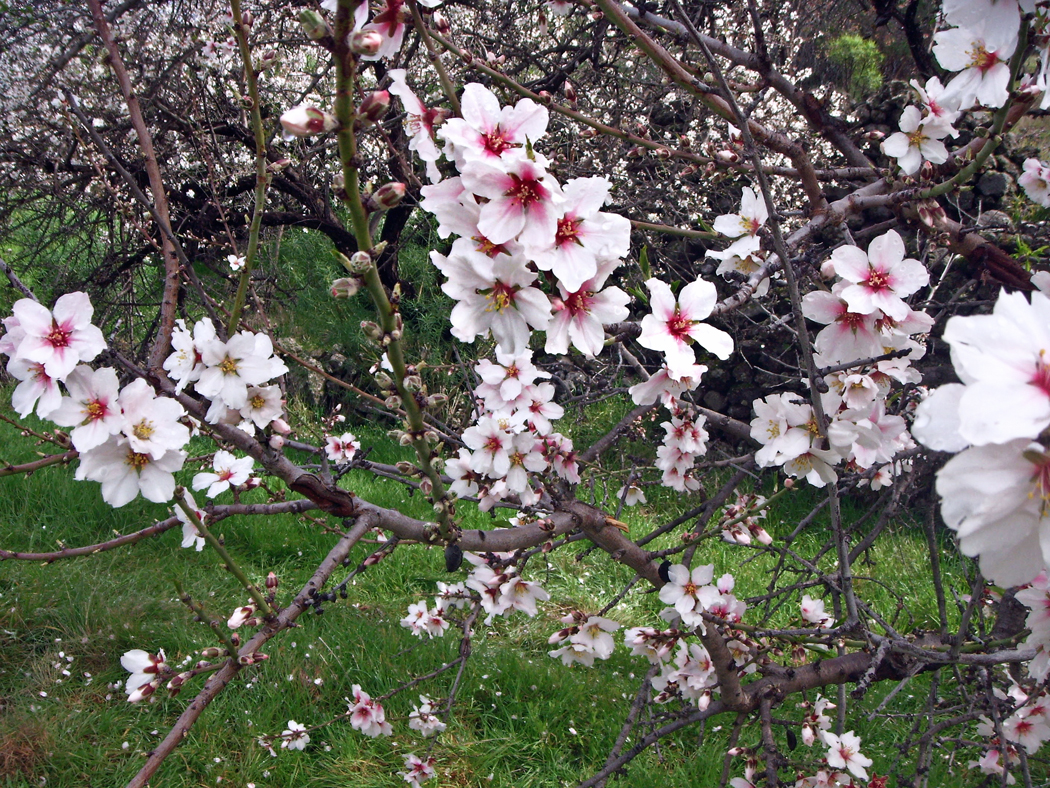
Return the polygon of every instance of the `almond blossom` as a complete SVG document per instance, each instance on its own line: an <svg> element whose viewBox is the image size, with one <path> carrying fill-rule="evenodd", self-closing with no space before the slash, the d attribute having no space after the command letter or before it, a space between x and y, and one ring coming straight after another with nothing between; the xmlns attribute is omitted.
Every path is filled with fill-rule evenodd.
<svg viewBox="0 0 1050 788"><path fill-rule="evenodd" d="M89 366L82 365L75 368L65 381L70 396L63 399L61 405L48 416L59 426L73 427L70 437L75 448L82 453L105 442L109 436L119 433L124 428L124 418L118 401L119 391L119 381L115 370L109 367L93 370Z"/></svg>
<svg viewBox="0 0 1050 788"><path fill-rule="evenodd" d="M961 27L935 33L933 53L940 65L949 71L960 72L947 84L947 93L958 101L961 109L971 108L975 103L994 108L1003 106L1007 102L1010 77L1009 62L1017 43L1016 30L1013 36L1008 38L1001 35L991 38L986 34Z"/></svg>
<svg viewBox="0 0 1050 788"><path fill-rule="evenodd" d="M418 731L422 736L427 737L433 736L445 730L447 726L435 713L437 704L425 695L419 695L420 706L414 707L409 716L409 728Z"/></svg>
<svg viewBox="0 0 1050 788"><path fill-rule="evenodd" d="M460 171L468 159L476 159L495 162L503 158L505 153L513 153L528 142L533 143L545 135L549 116L548 109L525 97L514 106L501 107L498 98L487 88L477 83L470 83L464 88L461 100L462 118L450 118L437 134L446 141L446 155L455 160Z"/></svg>
<svg viewBox="0 0 1050 788"><path fill-rule="evenodd" d="M491 332L497 343L510 355L522 353L528 343L531 328L544 331L551 319L550 302L538 288L530 286L536 281L536 274L525 267L524 261L500 253L495 259L473 251L444 257L436 251L431 253L431 259L448 279L441 289L459 302L451 313L452 334L461 341L470 342Z"/></svg>
<svg viewBox="0 0 1050 788"><path fill-rule="evenodd" d="M122 507L140 494L148 500L159 503L170 501L174 494L175 486L174 473L182 468L187 454L181 450L166 450L160 458L154 458L150 454L135 451L126 437L111 436L106 442L80 455L80 462L75 475L76 480L87 479L101 483L101 491L104 501L116 508Z"/></svg>
<svg viewBox="0 0 1050 788"><path fill-rule="evenodd" d="M361 448L361 444L352 433L348 432L340 436L326 436L325 454L330 461L335 462L350 462L356 454Z"/></svg>
<svg viewBox="0 0 1050 788"><path fill-rule="evenodd" d="M631 222L622 216L601 212L600 208L609 198L610 182L602 177L575 178L563 187L564 203L562 216L558 218L556 231L545 246L525 249L540 270L551 270L568 293L578 292L588 281L597 277L599 260L603 258L622 258L629 252Z"/></svg>
<svg viewBox="0 0 1050 788"><path fill-rule="evenodd" d="M156 656L141 649L133 649L123 654L120 661L123 668L131 673L126 682L125 687L126 693L131 696L144 685L148 684L156 679L158 673L168 668L164 651L160 650ZM140 696L137 700L144 696Z"/></svg>
<svg viewBox="0 0 1050 788"><path fill-rule="evenodd" d="M304 750L310 741L310 737L306 730L306 726L290 719L287 724L289 726L281 733L281 747L290 750Z"/></svg>
<svg viewBox="0 0 1050 788"><path fill-rule="evenodd" d="M36 409L37 415L43 418L50 417L62 404L62 394L58 384L58 380L48 375L44 363L31 361L23 358L11 357L7 363L7 372L20 382L12 393L12 407L23 419Z"/></svg>
<svg viewBox="0 0 1050 788"><path fill-rule="evenodd" d="M521 154L500 160L499 166L480 161L467 162L462 171L463 185L473 193L490 200L481 207L477 228L491 243L500 244L516 238L527 247L546 247L555 238L564 198L560 185L543 167L540 160L533 160Z"/></svg>
<svg viewBox="0 0 1050 788"><path fill-rule="evenodd" d="M393 734L392 726L385 720L385 711L379 702L371 699L370 695L362 690L359 684L352 685L353 701L347 700L351 723L352 727L373 738L383 735L388 736Z"/></svg>
<svg viewBox="0 0 1050 788"><path fill-rule="evenodd" d="M421 759L413 753L404 755L405 771L396 772L411 786L417 788L422 781L432 778L436 775L435 760L432 755Z"/></svg>
<svg viewBox="0 0 1050 788"><path fill-rule="evenodd" d="M249 456L237 459L231 452L220 450L215 453L213 460L213 466L214 472L202 472L195 475L193 479L193 489L198 490L207 488L207 497L213 498L232 487L237 487L245 483L250 476L254 465L254 459Z"/></svg>
<svg viewBox="0 0 1050 788"><path fill-rule="evenodd" d="M388 72L392 82L389 92L400 98L406 110L405 126L410 136L409 149L415 151L419 157L426 165L428 178L433 183L441 180L441 174L436 165L442 154L434 139L435 127L445 120L448 114L446 110L426 108L407 84L405 69L392 69Z"/></svg>
<svg viewBox="0 0 1050 788"><path fill-rule="evenodd" d="M838 769L847 769L856 777L864 780L869 779L865 768L872 765L871 759L864 756L860 753L860 738L851 731L845 733L840 736L825 731L820 733L825 745L829 748L826 758L829 766Z"/></svg>
<svg viewBox="0 0 1050 788"><path fill-rule="evenodd" d="M733 350L733 340L728 334L701 321L710 315L718 297L714 285L702 279L698 279L683 288L677 300L665 282L651 277L645 284L649 290L652 313L643 317L641 324L642 331L638 341L642 346L665 353L669 370L681 373L696 363L696 356L691 344L695 342L721 359L727 359Z"/></svg>
<svg viewBox="0 0 1050 788"><path fill-rule="evenodd" d="M878 309L894 320L904 320L912 310L902 300L929 282L929 273L919 260L905 258L904 241L897 232L891 230L871 241L867 253L855 246L841 246L834 250L831 260L836 273L849 283L840 294L851 312L868 315Z"/></svg>
<svg viewBox="0 0 1050 788"><path fill-rule="evenodd" d="M1039 159L1029 158L1024 161L1023 172L1018 179L1018 184L1022 187L1029 198L1041 206L1050 207L1050 165L1044 165Z"/></svg>
<svg viewBox="0 0 1050 788"><path fill-rule="evenodd" d="M887 155L898 159L898 164L905 175L913 175L918 172L923 162L928 161L934 164L941 164L948 160L948 152L941 139L949 134L949 129L940 123L923 119L919 109L914 106L907 106L904 111L899 122L900 131L893 134L881 143L881 149Z"/></svg>
<svg viewBox="0 0 1050 788"><path fill-rule="evenodd" d="M259 386L288 371L284 363L273 356L273 347L268 335L242 331L231 337L227 343L216 338L204 343L200 350L202 360L206 367L195 384L196 391L201 395L220 402L229 408L238 409L245 407L248 401L248 386Z"/></svg>
<svg viewBox="0 0 1050 788"><path fill-rule="evenodd" d="M54 380L63 380L79 363L92 361L106 346L101 330L92 324L93 308L86 293L74 292L62 296L56 301L53 312L32 299L25 298L15 302L12 310L22 333L22 338L13 357L42 364L47 375Z"/></svg>
<svg viewBox="0 0 1050 788"><path fill-rule="evenodd" d="M598 263L593 276L580 284L577 290L571 291L560 278L557 284L560 297L552 301L553 318L547 328L546 352L557 354L566 353L570 344L589 357L599 355L604 347L605 334L602 326L625 320L629 315L628 304L631 298L618 287L610 287L602 291L605 281L619 263L607 260Z"/></svg>
<svg viewBox="0 0 1050 788"><path fill-rule="evenodd" d="M705 606L702 600L709 600L718 595L717 589L710 586L713 576L714 566L709 564L696 567L690 571L687 567L681 564L669 566L668 573L668 582L660 589L659 598L665 604L673 606L687 626L694 627L704 624L700 612Z"/></svg>
<svg viewBox="0 0 1050 788"><path fill-rule="evenodd" d="M197 552L202 551L206 542L205 538L201 535L193 521L180 506L174 506L174 512L177 518L182 524L182 532L183 536L181 544L182 548L194 547ZM189 491L184 491L183 500L202 524L205 522L207 515L205 511L197 507L196 502Z"/></svg>

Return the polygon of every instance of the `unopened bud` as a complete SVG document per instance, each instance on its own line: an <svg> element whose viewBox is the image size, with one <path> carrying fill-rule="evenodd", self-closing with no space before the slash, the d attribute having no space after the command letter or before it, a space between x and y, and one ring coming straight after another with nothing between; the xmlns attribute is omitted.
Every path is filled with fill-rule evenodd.
<svg viewBox="0 0 1050 788"><path fill-rule="evenodd" d="M356 251L350 258L346 266L352 273L359 275L363 275L369 271L372 265L372 257L367 251Z"/></svg>
<svg viewBox="0 0 1050 788"><path fill-rule="evenodd" d="M367 125L376 123L380 121L390 108L391 101L389 92L384 90L373 92L367 96L359 107L357 115L358 119Z"/></svg>
<svg viewBox="0 0 1050 788"><path fill-rule="evenodd" d="M217 647L208 647L200 651L201 656L207 659L213 659L219 656L223 653L222 650Z"/></svg>
<svg viewBox="0 0 1050 788"><path fill-rule="evenodd" d="M374 321L361 321L361 328L364 333L370 340L378 342L382 340L383 336L383 331Z"/></svg>
<svg viewBox="0 0 1050 788"><path fill-rule="evenodd" d="M426 407L433 407L441 404L447 401L448 399L447 395L438 393L430 395L427 399Z"/></svg>
<svg viewBox="0 0 1050 788"><path fill-rule="evenodd" d="M270 425L273 431L280 434L286 435L290 434L292 430L289 424L282 418L277 418L272 421Z"/></svg>
<svg viewBox="0 0 1050 788"><path fill-rule="evenodd" d="M245 28L251 28L254 23L254 18L250 11L244 11L241 18L242 24Z"/></svg>
<svg viewBox="0 0 1050 788"><path fill-rule="evenodd" d="M827 258L821 265L820 269L821 277L826 280L829 280L835 278L837 274L836 274L834 261L830 258Z"/></svg>
<svg viewBox="0 0 1050 788"><path fill-rule="evenodd" d="M428 478L423 478L420 482L420 490L423 494L428 496L432 494L433 490L433 485L432 481Z"/></svg>
<svg viewBox="0 0 1050 788"><path fill-rule="evenodd" d="M407 433L403 433L398 441L401 446L410 446L413 441L411 434ZM400 407L401 401L399 397L389 397L386 401L387 406L393 408ZM396 404L391 404L392 400L396 400Z"/></svg>
<svg viewBox="0 0 1050 788"><path fill-rule="evenodd" d="M577 102L577 94L570 81L566 80L563 87L563 92L565 97L571 104L575 105Z"/></svg>
<svg viewBox="0 0 1050 788"><path fill-rule="evenodd" d="M327 23L321 15L314 11L309 9L305 9L299 13L299 21L307 38L313 41L317 41L331 35L331 31Z"/></svg>
<svg viewBox="0 0 1050 788"><path fill-rule="evenodd" d="M394 207L400 203L406 192L406 184L399 182L390 182L380 187L372 196L370 200L370 207L379 210L387 210Z"/></svg>
<svg viewBox="0 0 1050 788"><path fill-rule="evenodd" d="M383 42L383 37L377 30L362 30L354 33L350 36L349 42L349 46L352 52L358 55L366 56L373 56L377 54L382 46Z"/></svg>
<svg viewBox="0 0 1050 788"><path fill-rule="evenodd" d="M167 685L167 689L173 691L178 691L186 681L187 679L191 677L191 673L187 672L183 672L172 678Z"/></svg>
<svg viewBox="0 0 1050 788"><path fill-rule="evenodd" d="M139 702L153 694L159 686L161 680L155 679L150 682L142 685L129 694L128 698L128 702L133 703Z"/></svg>
<svg viewBox="0 0 1050 788"><path fill-rule="evenodd" d="M659 148L656 152L658 158L662 160L668 160L671 156L671 151L666 148Z"/></svg>
<svg viewBox="0 0 1050 788"><path fill-rule="evenodd" d="M379 387L384 390L390 390L393 386L393 380L385 371L380 370L375 377L376 382Z"/></svg>
<svg viewBox="0 0 1050 788"><path fill-rule="evenodd" d="M280 451L285 446L286 440L284 436L279 434L275 434L270 436L268 443L270 447L276 451Z"/></svg>
<svg viewBox="0 0 1050 788"><path fill-rule="evenodd" d="M870 141L878 141L882 140L886 136L884 132L879 130L872 130L867 132L863 135L863 139Z"/></svg>
<svg viewBox="0 0 1050 788"><path fill-rule="evenodd" d="M276 590L279 586L279 582L278 578L274 572L270 571L267 576L265 582L265 587L270 590Z"/></svg>
<svg viewBox="0 0 1050 788"><path fill-rule="evenodd" d="M407 475L414 475L416 471L416 467L412 463L405 461L399 461L395 466L400 473Z"/></svg>
<svg viewBox="0 0 1050 788"><path fill-rule="evenodd" d="M635 158L643 156L645 153L645 149L640 146L635 146L628 150L627 155L628 157Z"/></svg>
<svg viewBox="0 0 1050 788"><path fill-rule="evenodd" d="M290 159L286 158L282 158L267 165L267 172L273 173L277 173L282 171L288 167L292 163Z"/></svg>
<svg viewBox="0 0 1050 788"><path fill-rule="evenodd" d="M302 105L289 110L282 114L280 121L286 135L294 137L303 137L323 133L338 128L338 121L335 116L311 106Z"/></svg>
<svg viewBox="0 0 1050 788"><path fill-rule="evenodd" d="M242 666L248 666L254 664L254 659L252 655L243 655L238 657L238 663Z"/></svg>
<svg viewBox="0 0 1050 788"><path fill-rule="evenodd" d="M739 155L733 151L727 150L720 150L715 153L715 157L720 161L726 163L735 163L739 161Z"/></svg>
<svg viewBox="0 0 1050 788"><path fill-rule="evenodd" d="M682 169L680 175L683 177L687 177L692 175L698 172L698 166L690 164L692 165L688 165Z"/></svg>
<svg viewBox="0 0 1050 788"><path fill-rule="evenodd" d="M252 656L255 663L258 663L269 659L269 655L265 653L259 652L255 652Z"/></svg>
<svg viewBox="0 0 1050 788"><path fill-rule="evenodd" d="M598 132L595 128L587 127L580 132L580 136L584 139L591 139L597 136Z"/></svg>
<svg viewBox="0 0 1050 788"><path fill-rule="evenodd" d="M431 17L434 26L440 34L447 36L451 31L451 26L446 17L439 11L435 11Z"/></svg>
<svg viewBox="0 0 1050 788"><path fill-rule="evenodd" d="M410 392L418 392L422 390L423 384L420 375L407 375L404 379L403 384L406 390Z"/></svg>
<svg viewBox="0 0 1050 788"><path fill-rule="evenodd" d="M361 286L361 280L356 277L344 277L333 281L331 287L331 295L336 298L349 298L355 295L359 290Z"/></svg>

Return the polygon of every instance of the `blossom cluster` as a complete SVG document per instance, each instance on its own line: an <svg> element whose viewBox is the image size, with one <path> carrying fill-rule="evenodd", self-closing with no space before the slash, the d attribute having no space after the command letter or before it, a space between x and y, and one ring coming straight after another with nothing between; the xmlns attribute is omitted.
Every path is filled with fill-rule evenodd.
<svg viewBox="0 0 1050 788"><path fill-rule="evenodd" d="M921 379L910 363L925 354L925 346L912 336L928 332L933 318L908 306L904 299L929 282L929 273L919 261L905 257L904 241L892 230L872 240L867 252L855 246L841 246L833 252L827 268L840 278L829 291L819 290L806 294L801 305L804 316L825 326L814 338L814 362L820 367L846 367L824 375L828 390L820 400L829 422L824 444L812 405L793 393L773 394L754 402L756 417L751 423L751 436L764 446L755 454L760 467L783 466L787 474L820 487L837 479L836 467L840 462L855 471L873 470L872 487L876 489L891 483L895 455L914 446L903 417L886 412L893 383L917 383ZM885 359L877 357L896 353L900 357Z"/></svg>
<svg viewBox="0 0 1050 788"><path fill-rule="evenodd" d="M445 464L452 481L450 492L461 497L478 496L480 509L487 511L508 495L515 495L524 506L539 502L542 486L528 476L550 471L573 483L580 481L572 440L554 431L550 421L561 418L565 409L553 401L555 390L553 384L536 382L551 376L532 365L532 351L526 348L519 354L508 354L497 345L496 352L497 363L482 358L474 369L481 381L474 391L480 409L476 423L462 433L466 448L460 448L457 456Z"/></svg>
<svg viewBox="0 0 1050 788"><path fill-rule="evenodd" d="M567 666L578 663L589 667L593 665L595 659L606 660L612 655L615 645L612 634L622 627L619 623L601 616L588 616L578 611L574 611L559 619L568 626L550 636L548 644L561 646L549 652L550 657L558 658Z"/></svg>

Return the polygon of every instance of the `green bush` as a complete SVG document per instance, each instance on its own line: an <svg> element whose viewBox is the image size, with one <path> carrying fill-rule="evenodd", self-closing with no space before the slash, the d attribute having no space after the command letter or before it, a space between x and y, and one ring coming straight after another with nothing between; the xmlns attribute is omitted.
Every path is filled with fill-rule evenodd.
<svg viewBox="0 0 1050 788"><path fill-rule="evenodd" d="M827 58L834 67L833 73L838 86L856 100L874 92L882 85L883 79L881 69L884 58L876 43L855 34L844 34L831 41L827 51Z"/></svg>

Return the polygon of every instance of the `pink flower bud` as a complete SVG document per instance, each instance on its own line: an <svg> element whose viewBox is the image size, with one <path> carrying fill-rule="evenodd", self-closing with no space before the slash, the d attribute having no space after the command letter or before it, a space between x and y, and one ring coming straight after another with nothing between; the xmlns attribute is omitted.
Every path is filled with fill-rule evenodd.
<svg viewBox="0 0 1050 788"><path fill-rule="evenodd" d="M301 137L313 135L333 130L338 126L338 121L334 116L311 106L301 105L287 111L281 116L280 121L286 134L295 137Z"/></svg>
<svg viewBox="0 0 1050 788"><path fill-rule="evenodd" d="M448 35L451 31L451 26L446 17L439 11L435 11L431 18L435 28L443 35Z"/></svg>
<svg viewBox="0 0 1050 788"><path fill-rule="evenodd" d="M359 290L362 282L356 277L344 277L333 281L331 287L331 295L336 298L349 298L355 295Z"/></svg>
<svg viewBox="0 0 1050 788"><path fill-rule="evenodd" d="M734 163L740 160L737 153L729 150L719 150L715 155L718 160L727 163Z"/></svg>
<svg viewBox="0 0 1050 788"><path fill-rule="evenodd" d="M160 680L155 678L153 681L142 685L129 694L128 698L128 702L133 703L139 702L153 694L159 686Z"/></svg>
<svg viewBox="0 0 1050 788"><path fill-rule="evenodd" d="M367 56L375 56L379 51L383 42L383 37L377 30L362 30L354 33L350 36L349 44L351 51L358 55Z"/></svg>
<svg viewBox="0 0 1050 788"><path fill-rule="evenodd" d="M275 573L272 571L268 573L265 582L265 587L270 590L274 590L278 588L279 584L279 580Z"/></svg>
<svg viewBox="0 0 1050 788"><path fill-rule="evenodd" d="M565 98L574 106L577 102L577 94L574 88L570 82L567 79L564 85L563 90Z"/></svg>
<svg viewBox="0 0 1050 788"><path fill-rule="evenodd" d="M386 114L390 107L391 101L389 91L375 91L365 98L358 110L358 119L367 124L377 123Z"/></svg>
<svg viewBox="0 0 1050 788"><path fill-rule="evenodd" d="M406 187L404 183L396 182L392 182L383 185L378 189L372 197L372 200L379 209L386 210L394 207L400 203L406 192Z"/></svg>
<svg viewBox="0 0 1050 788"><path fill-rule="evenodd" d="M283 418L273 419L270 425L274 432L284 435L288 435L292 431L290 426Z"/></svg>
<svg viewBox="0 0 1050 788"><path fill-rule="evenodd" d="M279 452L284 447L286 440L283 435L275 434L270 437L268 442L271 448Z"/></svg>

